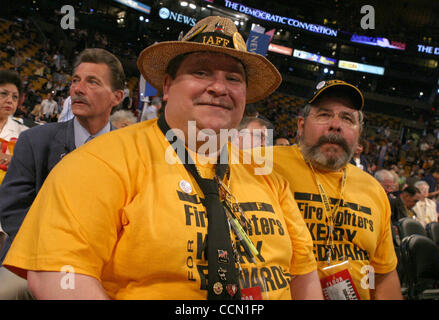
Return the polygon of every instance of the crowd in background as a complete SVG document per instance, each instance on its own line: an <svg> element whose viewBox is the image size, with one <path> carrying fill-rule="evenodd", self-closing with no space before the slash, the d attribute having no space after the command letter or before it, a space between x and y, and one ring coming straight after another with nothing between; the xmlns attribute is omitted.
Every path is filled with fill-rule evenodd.
<svg viewBox="0 0 439 320"><path fill-rule="evenodd" d="M57 42L49 37L38 37L34 27L29 20L20 19L22 23L6 21L0 21L0 52L2 56L0 67L6 69L13 69L20 74L23 84L23 93L21 101L14 116L22 118L25 124L30 127L38 124L58 121L65 101L68 97L71 80L72 66L75 58L85 47L95 47L108 48L108 42L106 36L96 31L89 35L88 30L75 29L70 31L69 40L76 45L66 51L66 44L62 42ZM134 116L138 116L137 103L137 78L132 77L126 85L125 92L126 98L116 110L124 109L131 112ZM132 52L120 49L120 54L126 56L136 56Z"/></svg>

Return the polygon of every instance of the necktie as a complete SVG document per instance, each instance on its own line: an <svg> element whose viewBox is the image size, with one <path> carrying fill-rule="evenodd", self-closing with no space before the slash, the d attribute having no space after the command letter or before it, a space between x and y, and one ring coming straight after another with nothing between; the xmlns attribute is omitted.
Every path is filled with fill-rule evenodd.
<svg viewBox="0 0 439 320"><path fill-rule="evenodd" d="M93 139L94 138L96 138L94 136L90 135L86 140L84 143L86 143Z"/></svg>
<svg viewBox="0 0 439 320"><path fill-rule="evenodd" d="M238 280L238 273L235 264L235 259L230 237L230 231L223 205L221 204L218 192L219 187L216 181L208 179L203 179L203 190L205 197L203 203L206 208L208 216L207 252L208 262L208 300L219 300L240 299Z"/></svg>
<svg viewBox="0 0 439 320"><path fill-rule="evenodd" d="M186 169L196 180L204 195L203 205L205 206L208 218L207 250L208 270L208 291L207 296L208 300L240 300L241 296L238 282L239 278L239 274L235 264L236 261L230 237L230 230L225 211L219 197L219 187L217 182L213 179L205 179L200 176L193 161L184 146L183 142L174 135L174 140L170 137L169 141L176 150L185 150L185 155L178 154L182 161ZM219 163L216 167L216 176L223 180L229 164L223 164ZM165 119L163 113L158 120L159 127L165 136L170 129ZM227 147L220 152L227 152Z"/></svg>

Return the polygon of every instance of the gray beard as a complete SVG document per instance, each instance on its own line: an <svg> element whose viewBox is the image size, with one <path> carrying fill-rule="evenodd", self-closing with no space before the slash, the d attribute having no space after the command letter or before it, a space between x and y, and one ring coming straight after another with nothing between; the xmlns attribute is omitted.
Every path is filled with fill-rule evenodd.
<svg viewBox="0 0 439 320"><path fill-rule="evenodd" d="M307 145L302 137L300 137L299 142L300 148L303 156L305 160L309 161L314 166L319 169L330 171L338 171L348 163L352 157L354 153L355 148L350 148L344 138L338 136L338 135L331 134L326 136L321 137L317 143L313 146ZM332 156L332 157L326 155L320 151L320 147L327 142L336 143L341 146L344 152L340 156L336 157Z"/></svg>

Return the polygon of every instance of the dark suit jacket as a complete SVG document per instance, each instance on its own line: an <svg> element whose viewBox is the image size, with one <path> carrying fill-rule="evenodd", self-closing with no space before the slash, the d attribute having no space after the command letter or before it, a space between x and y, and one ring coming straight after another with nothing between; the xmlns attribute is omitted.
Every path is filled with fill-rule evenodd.
<svg viewBox="0 0 439 320"><path fill-rule="evenodd" d="M365 156L361 155L360 156L360 164L363 165L363 171L370 173L370 171L368 161L367 161ZM350 161L350 163L356 166L356 163L353 157L352 157Z"/></svg>
<svg viewBox="0 0 439 320"><path fill-rule="evenodd" d="M0 266L3 261L9 248L19 229L31 205L49 173L62 157L75 149L75 144L73 123L73 119L66 122L54 123L49 123L44 125L31 128L21 133L14 149L14 153L6 174L0 188L0 220L2 228L8 235L4 247L0 253Z"/></svg>
<svg viewBox="0 0 439 320"><path fill-rule="evenodd" d="M391 208L391 224L396 225L400 219L407 217L407 210L403 202L399 196L398 197L392 198L389 197L389 201Z"/></svg>

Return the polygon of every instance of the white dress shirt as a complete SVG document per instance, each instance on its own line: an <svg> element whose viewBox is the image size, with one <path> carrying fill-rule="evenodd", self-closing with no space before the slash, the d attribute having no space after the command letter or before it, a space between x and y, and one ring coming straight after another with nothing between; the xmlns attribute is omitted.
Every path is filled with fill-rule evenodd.
<svg viewBox="0 0 439 320"><path fill-rule="evenodd" d="M55 113L56 113L58 105L57 104L55 100L49 101L48 99L44 99L41 103L42 108L42 112L45 117L47 117Z"/></svg>
<svg viewBox="0 0 439 320"><path fill-rule="evenodd" d="M424 227L429 223L432 222L437 222L438 220L438 215L436 209L436 202L426 197L424 201L419 200L413 208L412 210L416 213L416 220L417 220L422 223Z"/></svg>
<svg viewBox="0 0 439 320"><path fill-rule="evenodd" d="M10 141L11 138L18 138L21 132L22 132L28 129L28 127L14 120L12 116L10 116L2 130L0 132L0 138L4 139L5 140Z"/></svg>
<svg viewBox="0 0 439 320"><path fill-rule="evenodd" d="M71 106L71 98L70 96L64 101L63 106L63 108L61 114L59 115L58 122L64 122L69 120L73 118L74 116Z"/></svg>

